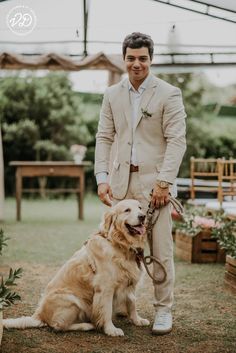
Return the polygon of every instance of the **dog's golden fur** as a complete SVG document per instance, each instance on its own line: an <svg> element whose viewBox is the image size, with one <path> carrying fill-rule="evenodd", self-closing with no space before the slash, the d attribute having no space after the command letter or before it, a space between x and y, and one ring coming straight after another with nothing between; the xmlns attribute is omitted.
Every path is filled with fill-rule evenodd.
<svg viewBox="0 0 236 353"><path fill-rule="evenodd" d="M47 286L38 307L32 317L23 317L16 319L7 319L2 322L5 328L13 327L17 328L36 327L47 325L57 330L90 330L96 327L103 329L106 334L113 336L120 336L124 334L120 328L115 327L112 321L113 314L119 311L126 311L131 321L136 325L149 325L148 320L140 318L136 312L135 295L135 288L141 276L142 268L137 262L136 253L137 249L144 248L146 236L143 224L144 216L138 201L132 200L123 200L106 213L97 233L90 237L86 244L69 259Z"/></svg>

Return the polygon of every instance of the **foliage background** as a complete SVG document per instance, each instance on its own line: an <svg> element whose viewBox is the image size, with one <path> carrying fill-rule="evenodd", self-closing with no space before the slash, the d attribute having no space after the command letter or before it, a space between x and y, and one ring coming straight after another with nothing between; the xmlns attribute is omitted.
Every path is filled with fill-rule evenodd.
<svg viewBox="0 0 236 353"><path fill-rule="evenodd" d="M6 190L7 194L12 194L14 185L14 173L13 168L9 167L9 161L14 160L72 160L72 156L69 151L70 146L75 143L86 145L88 148L86 159L93 161L94 149L94 140L97 123L100 102L102 98L91 95L89 105L87 95L79 94L73 91L71 82L66 74L51 73L46 76L39 78L31 75L24 78L17 76L2 78L0 82L0 120L2 124ZM88 181L92 189L93 181L93 177L90 169ZM58 181L52 179L48 182L54 184ZM60 183L66 183L66 181L60 181Z"/></svg>
<svg viewBox="0 0 236 353"><path fill-rule="evenodd" d="M181 177L188 177L190 169L189 166L190 157L194 156L199 158L222 157L228 158L236 156L236 141L235 137L236 125L236 106L230 106L231 111L227 116L225 112L220 109L225 105L225 111L228 106L236 95L236 85L230 86L225 89L215 87L209 83L204 75L188 73L186 74L159 75L159 77L180 88L182 92L185 107L187 115L187 149L179 173Z"/></svg>
<svg viewBox="0 0 236 353"><path fill-rule="evenodd" d="M0 119L2 126L4 154L6 194L12 194L14 186L14 170L9 165L10 160L72 160L72 156L69 151L70 146L75 143L87 145L88 149L85 159L93 162L94 156L95 137L102 98L101 94L78 93L74 91L68 74L62 73L50 73L43 77L36 77L32 72L23 77L18 74L0 79ZM234 107L236 94L236 84L223 90L212 85L207 81L204 75L191 73L183 74L161 74L157 76L181 88L187 115L187 150L180 171L180 176L185 177L189 176L189 160L192 155L198 157L232 157L236 155L236 141L235 137L236 125L236 112ZM86 183L86 188L93 191L96 189L92 166L87 174ZM71 181L48 179L48 184L52 186L58 183L67 185ZM231 107L221 105L231 103Z"/></svg>

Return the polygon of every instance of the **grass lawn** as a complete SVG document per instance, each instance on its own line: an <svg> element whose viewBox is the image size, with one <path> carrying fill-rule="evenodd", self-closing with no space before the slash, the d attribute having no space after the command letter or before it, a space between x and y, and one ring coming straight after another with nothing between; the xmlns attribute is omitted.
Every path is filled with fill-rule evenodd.
<svg viewBox="0 0 236 353"><path fill-rule="evenodd" d="M127 353L153 352L162 353L236 353L236 301L234 296L224 289L223 283L224 271L224 266L217 264L190 264L176 260L176 281L175 292L174 325L173 331L169 335L161 336L152 336L150 327L140 328L130 325L127 319L117 319L116 324L124 330L126 336L113 338L106 336L101 332L79 332L55 333L48 328L22 330L4 330L1 353ZM52 277L60 266L78 249L93 230L97 229L102 214L105 209L95 196L87 195L85 202L85 221L77 221L77 204L75 199L43 200L23 200L22 207L22 222L15 222L15 200L9 198L6 203L6 220L0 226L10 238L1 258L1 272L6 272L9 265L15 268L21 266L24 270L23 276L18 282L16 290L22 297L22 301L15 305L4 310L4 317L14 317L32 314L37 304L41 292L46 284ZM137 294L137 303L140 314L152 322L154 313L152 305L153 291L151 281L146 275L144 281L139 287Z"/></svg>

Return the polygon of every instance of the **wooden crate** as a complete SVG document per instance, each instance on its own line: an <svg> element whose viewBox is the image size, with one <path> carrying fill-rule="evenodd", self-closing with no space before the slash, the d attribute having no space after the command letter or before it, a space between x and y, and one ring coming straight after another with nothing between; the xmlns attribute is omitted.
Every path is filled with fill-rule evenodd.
<svg viewBox="0 0 236 353"><path fill-rule="evenodd" d="M211 237L211 231L208 229L202 231L198 234L196 236L192 237L183 232L184 231L177 230L175 235L176 255L180 259L194 263L212 263L216 262L225 263L225 251L220 248L216 240Z"/></svg>
<svg viewBox="0 0 236 353"><path fill-rule="evenodd" d="M232 257L228 255L227 254L226 259L225 270L226 268L224 282L226 288L231 290L232 292L236 294L236 259L232 258Z"/></svg>

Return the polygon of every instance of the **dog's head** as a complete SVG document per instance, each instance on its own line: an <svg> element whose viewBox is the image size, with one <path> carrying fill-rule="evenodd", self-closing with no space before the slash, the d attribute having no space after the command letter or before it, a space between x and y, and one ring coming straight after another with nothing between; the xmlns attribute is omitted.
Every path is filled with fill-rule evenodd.
<svg viewBox="0 0 236 353"><path fill-rule="evenodd" d="M103 221L100 227L100 231L114 242L122 246L129 248L130 246L135 247L139 247L143 248L146 238L145 218L145 214L139 202L135 200L127 199L120 202L113 207L107 212L105 213Z"/></svg>

